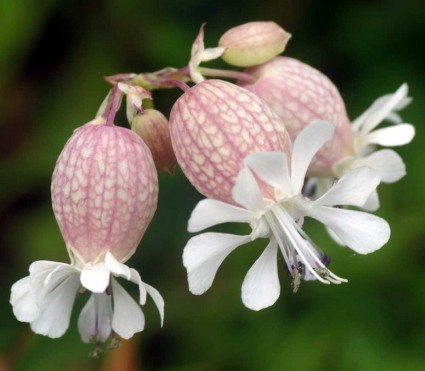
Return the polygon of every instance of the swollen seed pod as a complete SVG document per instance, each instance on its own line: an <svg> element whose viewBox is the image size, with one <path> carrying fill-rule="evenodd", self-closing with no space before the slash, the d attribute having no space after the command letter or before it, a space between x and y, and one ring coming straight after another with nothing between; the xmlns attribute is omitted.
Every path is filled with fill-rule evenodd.
<svg viewBox="0 0 425 371"><path fill-rule="evenodd" d="M244 67L257 65L267 61L282 53L291 35L274 22L251 22L231 28L223 34L219 41L219 46L226 49L222 56L223 61L235 66Z"/></svg>
<svg viewBox="0 0 425 371"><path fill-rule="evenodd" d="M143 140L150 150L156 167L158 171L163 171L173 175L177 162L173 150L170 137L168 121L166 117L159 111L154 109L146 109L142 113L137 115L133 120L131 125L133 131L137 133Z"/></svg>
<svg viewBox="0 0 425 371"><path fill-rule="evenodd" d="M208 197L228 202L233 204L232 191L237 176L243 165L244 158L252 152L281 151L290 159L291 143L289 136L280 120L272 110L260 99L254 94L233 84L220 80L206 80L186 91L175 103L170 114L170 134L176 158L184 173L199 192Z"/></svg>
<svg viewBox="0 0 425 371"><path fill-rule="evenodd" d="M53 209L73 264L81 266L88 262L95 263L103 258L106 252L110 252L119 262L124 262L133 254L139 243L156 210L158 191L157 175L149 149L137 135L130 130L115 126L86 124L75 131L64 147L57 162L53 175L51 188Z"/></svg>
<svg viewBox="0 0 425 371"><path fill-rule="evenodd" d="M355 137L342 99L336 87L327 77L317 70L297 60L286 57L277 57L263 65L250 68L245 71L258 79L254 84L247 84L241 80L238 84L253 92L265 101L283 121L293 141L304 127L316 120L326 120L332 122L335 126L335 133L333 137L316 155L309 169L309 176L327 176L332 175L332 166L343 158L352 154L354 150L354 143Z"/></svg>

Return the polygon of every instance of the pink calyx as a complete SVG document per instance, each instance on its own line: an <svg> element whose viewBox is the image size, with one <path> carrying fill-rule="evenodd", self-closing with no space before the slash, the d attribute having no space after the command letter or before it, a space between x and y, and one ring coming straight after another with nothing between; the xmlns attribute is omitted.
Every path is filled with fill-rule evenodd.
<svg viewBox="0 0 425 371"><path fill-rule="evenodd" d="M286 153L289 162L291 149L291 142L284 126L274 112L260 99L254 94L233 84L220 80L211 79L199 83L184 93L175 103L170 114L170 131L172 143L177 160L185 174L193 185L205 196L228 202L233 203L232 190L237 176L243 165L244 158L249 154L254 152L279 151Z"/></svg>
<svg viewBox="0 0 425 371"><path fill-rule="evenodd" d="M177 161L173 151L169 130L168 120L160 111L153 109L146 109L144 112L136 116L131 123L132 130L141 137L150 150L157 170L165 172L169 174L173 174L177 163Z"/></svg>
<svg viewBox="0 0 425 371"><path fill-rule="evenodd" d="M354 152L354 133L347 115L344 103L336 87L327 77L317 70L295 59L284 57L277 57L262 65L250 68L244 71L258 78L255 84L248 84L242 81L237 84L253 92L263 99L282 120L293 141L304 127L316 120L326 120L332 122L335 126L335 133L333 137L316 155L309 169L309 176L327 176L332 175L332 167L343 158Z"/></svg>
<svg viewBox="0 0 425 371"><path fill-rule="evenodd" d="M124 262L133 254L139 243L156 210L158 189L156 172L149 149L137 135L130 130L112 125L100 125L86 124L75 131L64 147L56 164L52 179L52 204L55 215L73 263L80 265L101 260L106 252L111 252L117 260Z"/></svg>

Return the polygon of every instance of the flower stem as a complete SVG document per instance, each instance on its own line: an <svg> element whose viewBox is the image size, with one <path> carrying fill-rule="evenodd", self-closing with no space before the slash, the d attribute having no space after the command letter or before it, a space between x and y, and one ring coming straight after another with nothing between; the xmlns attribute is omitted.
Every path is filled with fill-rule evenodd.
<svg viewBox="0 0 425 371"><path fill-rule="evenodd" d="M190 86L185 83L185 82L177 80L171 79L169 80L164 80L161 82L165 85L169 85L174 86L179 88L184 92L185 92L190 89Z"/></svg>
<svg viewBox="0 0 425 371"><path fill-rule="evenodd" d="M257 80L254 76L247 73L238 71L230 70L215 69L202 67L198 67L199 72L203 75L215 77L222 77L235 79L242 80L248 83L255 83Z"/></svg>

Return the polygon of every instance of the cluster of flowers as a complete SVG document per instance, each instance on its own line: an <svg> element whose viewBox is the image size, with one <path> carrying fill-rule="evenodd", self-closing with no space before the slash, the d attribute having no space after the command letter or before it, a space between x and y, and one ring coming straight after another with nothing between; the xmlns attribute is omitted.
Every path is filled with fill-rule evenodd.
<svg viewBox="0 0 425 371"><path fill-rule="evenodd" d="M381 248L390 238L390 228L386 221L368 212L378 210L379 200L376 189L380 182L393 183L405 175L405 164L396 152L380 147L404 145L414 137L414 126L403 122L397 112L410 102L405 83L395 93L378 98L361 116L351 122L338 90L328 78L315 69L295 59L279 56L291 36L273 22L252 22L231 29L224 34L215 48L204 48L204 25L193 43L189 64L181 69L167 68L151 73L113 75L106 78L113 86L94 119L76 130L65 146L56 164L51 185L53 209L70 257L70 264L36 260L30 267L29 275L13 285L10 299L17 320L30 323L33 331L53 338L62 336L69 325L73 303L78 293L92 292L79 317L78 326L83 341L100 344L108 339L129 338L144 328L144 316L140 307L115 279L121 277L138 284L141 306L149 293L158 308L163 323L164 302L158 291L143 281L137 271L124 264L134 253L156 210L158 191L157 170L172 173L177 163L195 188L206 197L194 209L188 223L188 232L198 232L215 225L227 222L249 223L251 234L243 235L206 232L192 237L184 248L183 263L187 271L190 292L200 295L210 288L220 264L237 247L259 238L270 241L264 251L247 273L242 286L242 301L249 309L258 310L273 305L280 295L277 254L283 254L286 269L292 277L292 288L296 292L302 280L317 280L326 284L347 282L329 270L329 259L303 230L304 217L313 218L324 224L334 240L360 254L366 254ZM184 91L172 107L169 120L157 110L144 108L145 101L152 100L152 90L179 86ZM114 125L114 118L124 96L131 130ZM201 67L201 63L219 58L243 70L220 70ZM375 129L383 121L389 122L384 128ZM234 79L234 84L219 78ZM364 210L351 210L350 205Z"/></svg>

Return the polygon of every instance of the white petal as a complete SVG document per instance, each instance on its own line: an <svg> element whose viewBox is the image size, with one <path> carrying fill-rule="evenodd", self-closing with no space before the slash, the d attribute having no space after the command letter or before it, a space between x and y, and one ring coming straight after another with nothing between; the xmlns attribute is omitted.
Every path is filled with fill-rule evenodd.
<svg viewBox="0 0 425 371"><path fill-rule="evenodd" d="M352 122L352 127L355 132L360 133L363 127L371 115L375 114L374 113L379 111L388 101L391 98L392 94L388 94L378 98L358 117L354 120ZM392 112L390 115L391 116Z"/></svg>
<svg viewBox="0 0 425 371"><path fill-rule="evenodd" d="M377 187L380 181L379 177L372 169L365 167L361 167L349 171L342 177L321 197L314 202L314 205L327 205L332 206L336 205L340 206L345 205L360 206L364 205L369 196Z"/></svg>
<svg viewBox="0 0 425 371"><path fill-rule="evenodd" d="M184 249L183 256L183 264L187 270L188 276L189 289L193 294L200 295L210 288L219 267L227 256L237 247L250 241L250 236L242 236L218 233L204 233L190 239Z"/></svg>
<svg viewBox="0 0 425 371"><path fill-rule="evenodd" d="M138 285L139 289L139 304L144 305L146 301L146 290L144 286L139 273L134 268L130 268L126 265L116 260L114 256L108 251L105 256L105 263L107 267L114 276L122 277Z"/></svg>
<svg viewBox="0 0 425 371"><path fill-rule="evenodd" d="M333 231L342 242L347 246L358 253L365 254L375 251L383 246L388 240L390 236L390 229L388 224L385 220L370 214L364 212L320 206L316 208L312 208L309 213L310 216L320 221Z"/></svg>
<svg viewBox="0 0 425 371"><path fill-rule="evenodd" d="M290 184L289 171L287 159L285 154L281 152L269 152L267 153L254 153L247 156L244 161L247 166L254 171L255 174L266 183L273 187L281 190L287 193L290 189Z"/></svg>
<svg viewBox="0 0 425 371"><path fill-rule="evenodd" d="M354 131L359 132L364 124L368 121L371 116L382 109L392 97L394 94L387 94L375 100L373 103L362 115L352 122L352 126ZM405 92L406 96L401 98L390 113L385 117L385 120L398 124L402 123L401 117L395 112L403 109L412 102L412 98L407 96L408 91L406 83L405 85ZM362 130L363 134L367 132Z"/></svg>
<svg viewBox="0 0 425 371"><path fill-rule="evenodd" d="M380 203L378 194L376 190L372 192L366 201L365 204L362 205L361 208L367 211L375 211L380 207Z"/></svg>
<svg viewBox="0 0 425 371"><path fill-rule="evenodd" d="M68 264L61 263L49 261L36 261L31 264L29 269L30 275L30 285L32 291L37 292L37 296L39 296L46 291L46 281L48 278L50 276L59 269L63 269L65 271L69 270L71 266ZM71 270L75 270L72 267Z"/></svg>
<svg viewBox="0 0 425 371"><path fill-rule="evenodd" d="M101 262L96 264L86 264L83 269L80 276L82 286L94 293L101 293L105 291L109 284L110 278L110 271L107 267L105 263Z"/></svg>
<svg viewBox="0 0 425 371"><path fill-rule="evenodd" d="M112 286L113 298L114 304L113 309L112 330L125 339L131 338L134 334L143 330L144 329L145 321L143 313L140 307L113 277L111 280Z"/></svg>
<svg viewBox="0 0 425 371"><path fill-rule="evenodd" d="M131 275L130 268L126 265L120 262L109 252L108 251L105 255L105 260L104 260L106 267L113 275L122 277L128 280L132 279L131 278Z"/></svg>
<svg viewBox="0 0 425 371"><path fill-rule="evenodd" d="M327 227L326 226L326 230L331 238L339 245L341 246L345 246L344 242L333 232L333 230Z"/></svg>
<svg viewBox="0 0 425 371"><path fill-rule="evenodd" d="M78 272L74 272L61 281L58 285L50 285L48 293L44 296L43 300L40 304L39 315L35 321L31 322L31 327L34 332L40 334L55 338L62 336L68 328L72 309L76 294L80 286L79 276Z"/></svg>
<svg viewBox="0 0 425 371"><path fill-rule="evenodd" d="M314 155L319 151L324 144L332 138L335 129L333 123L326 121L314 121L303 129L294 141L292 154L291 169L291 176L293 193L296 194L300 193L302 189L306 172Z"/></svg>
<svg viewBox="0 0 425 371"><path fill-rule="evenodd" d="M402 119L400 115L394 112L392 112L386 117L386 121L388 121L394 124L401 124L403 120Z"/></svg>
<svg viewBox="0 0 425 371"><path fill-rule="evenodd" d="M89 299L82 310L78 320L78 328L83 342L101 341L102 342L107 340L111 334L112 326L112 309L111 296L104 293L99 294L91 294Z"/></svg>
<svg viewBox="0 0 425 371"><path fill-rule="evenodd" d="M198 203L192 213L188 223L188 232L197 232L215 225L228 222L248 222L252 221L254 217L252 212L248 210L216 200L208 199L204 199Z"/></svg>
<svg viewBox="0 0 425 371"><path fill-rule="evenodd" d="M145 285L142 280L138 271L133 268L130 268L131 278L130 276L130 281L138 285L139 289L139 303L140 305L144 305L146 301L147 293L145 286Z"/></svg>
<svg viewBox="0 0 425 371"><path fill-rule="evenodd" d="M42 304L45 298L50 292L54 288L62 283L67 277L79 273L74 267L68 264L49 261L36 261L30 265L30 276L24 278L15 283L12 287L11 299L10 301L13 307L13 311L18 320L25 322L30 322L34 321L38 318Z"/></svg>
<svg viewBox="0 0 425 371"><path fill-rule="evenodd" d="M239 173L234 187L232 191L232 196L235 201L244 207L249 210L255 211L262 210L265 206L265 202L263 199L260 189L256 180L254 176L250 170L245 166Z"/></svg>
<svg viewBox="0 0 425 371"><path fill-rule="evenodd" d="M379 102L375 102L367 111L367 116L364 120L364 122L360 129L363 134L369 133L384 120L392 111L397 109L399 104L404 101L407 95L408 91L407 84L403 84L392 96L384 97Z"/></svg>
<svg viewBox="0 0 425 371"><path fill-rule="evenodd" d="M152 298L159 312L161 320L161 327L163 326L164 318L164 301L162 297L158 291L153 287L145 283L142 284L144 285L146 290Z"/></svg>
<svg viewBox="0 0 425 371"><path fill-rule="evenodd" d="M280 295L280 287L277 268L277 245L275 241L271 241L263 253L250 269L245 278L242 287L242 300L245 306L250 309L258 311L274 304Z"/></svg>
<svg viewBox="0 0 425 371"><path fill-rule="evenodd" d="M28 276L21 279L14 284L11 289L11 293L10 302L13 308L13 312L17 319L22 322L29 322L34 321L37 317L39 312L37 303L35 298L30 288L30 277Z"/></svg>
<svg viewBox="0 0 425 371"><path fill-rule="evenodd" d="M355 168L365 166L372 168L376 172L380 178L382 182L387 183L392 183L397 181L402 178L406 174L405 165L402 160L400 156L392 150L384 149L375 152L370 155L356 160L352 163L351 168Z"/></svg>
<svg viewBox="0 0 425 371"><path fill-rule="evenodd" d="M401 124L397 125L391 126L385 128L379 129L372 132L366 136L366 144L377 144L383 146L397 146L404 145L408 143L412 140L415 135L415 131L414 127L410 124Z"/></svg>

